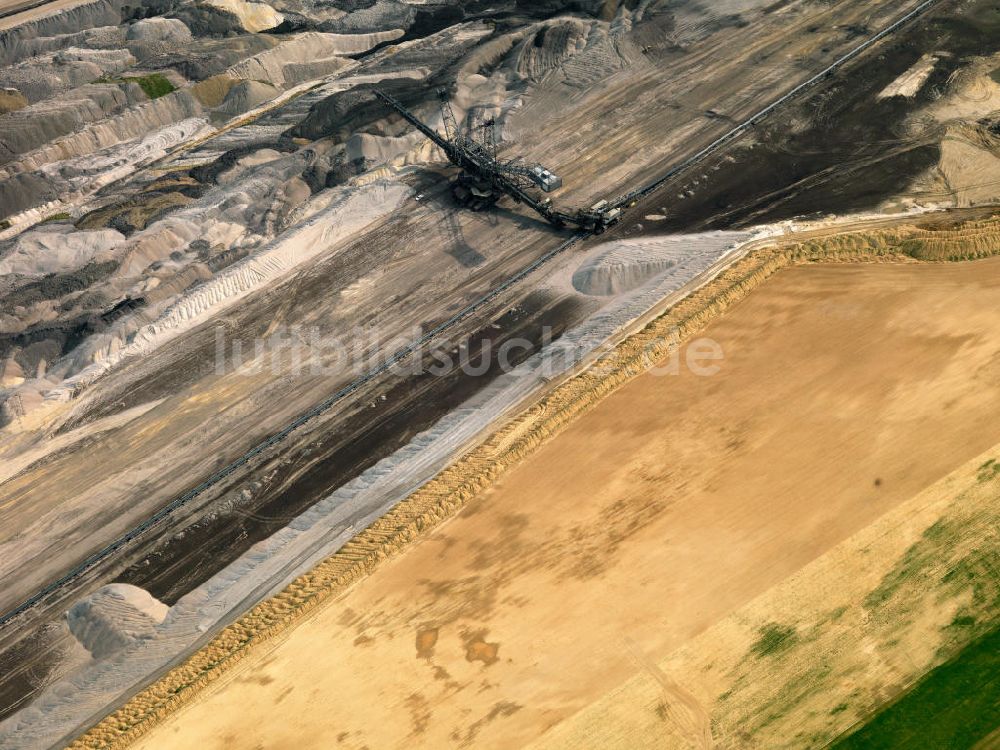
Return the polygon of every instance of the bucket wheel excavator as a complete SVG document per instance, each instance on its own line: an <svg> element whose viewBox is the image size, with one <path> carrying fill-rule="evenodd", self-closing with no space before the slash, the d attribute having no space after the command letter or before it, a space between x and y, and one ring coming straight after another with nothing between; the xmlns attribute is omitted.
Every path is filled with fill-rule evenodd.
<svg viewBox="0 0 1000 750"><path fill-rule="evenodd" d="M555 207L550 198L537 194L553 192L562 186L561 178L540 164L526 165L518 159L502 160L498 155L495 118L487 118L466 128L459 127L446 90L438 90L444 134L427 124L392 96L376 89L374 94L438 146L451 163L462 170L452 186L453 195L459 203L473 210L486 210L505 196L529 207L557 228L573 227L595 234L599 234L620 221L622 206L603 200L588 209L564 211Z"/></svg>

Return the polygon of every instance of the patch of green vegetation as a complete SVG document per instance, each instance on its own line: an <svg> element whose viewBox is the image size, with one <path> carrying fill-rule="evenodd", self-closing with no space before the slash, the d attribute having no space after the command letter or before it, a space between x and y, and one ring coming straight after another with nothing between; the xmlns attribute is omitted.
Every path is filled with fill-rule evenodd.
<svg viewBox="0 0 1000 750"><path fill-rule="evenodd" d="M1000 68L999 68L991 72L990 76L995 82L1000 83Z"/></svg>
<svg viewBox="0 0 1000 750"><path fill-rule="evenodd" d="M783 626L776 623L770 623L760 628L758 638L751 647L751 652L759 658L780 653L795 644L797 640L797 634L794 626Z"/></svg>
<svg viewBox="0 0 1000 750"><path fill-rule="evenodd" d="M771 699L762 704L755 720L761 716L765 718L747 726L751 733L760 732L776 722L787 719L795 714L796 710L813 696L825 690L824 682L830 675L832 670L829 665L823 665L817 669L810 670L800 673L799 678L785 683L778 692L773 695Z"/></svg>
<svg viewBox="0 0 1000 750"><path fill-rule="evenodd" d="M906 609L889 602L905 586L925 586L931 582L930 576L936 577L941 586L936 588L939 601L969 597L955 614L951 623L943 627L944 638L937 656L942 659L950 658L970 641L981 636L992 624L993 613L1000 611L1000 551L995 534L990 533L974 545L968 535L976 529L987 530L992 521L988 518L950 522L941 520L925 530L920 540L907 549L895 566L865 598L864 606L871 611L890 607L883 613L897 622L906 617ZM980 471L992 471L995 461L985 463Z"/></svg>
<svg viewBox="0 0 1000 750"><path fill-rule="evenodd" d="M983 626L990 627L993 614L1000 611L1000 551L993 547L976 548L956 562L941 579L942 584L956 591L971 591L971 601L959 610L948 627L952 631L964 631L967 637L975 637L981 635ZM944 655L950 655L948 650L949 644L944 644ZM982 621L986 613L986 622Z"/></svg>
<svg viewBox="0 0 1000 750"><path fill-rule="evenodd" d="M877 587L865 597L864 606L869 610L874 609L884 604L908 581L915 577L938 557L938 543L945 541L954 531L943 520L939 520L924 531L921 539L906 550L902 558L884 578Z"/></svg>
<svg viewBox="0 0 1000 750"><path fill-rule="evenodd" d="M949 626L955 628L970 628L976 625L976 618L968 615L956 615Z"/></svg>
<svg viewBox="0 0 1000 750"><path fill-rule="evenodd" d="M832 747L838 750L874 750L896 748L946 748L950 750L967 750L1000 726L1000 626L994 626L991 631L964 648L957 657L931 671L915 686L898 700L877 713L861 728L836 742Z"/></svg>
<svg viewBox="0 0 1000 750"><path fill-rule="evenodd" d="M978 468L977 479L981 484L996 479L1000 474L1000 463L995 459L990 459Z"/></svg>
<svg viewBox="0 0 1000 750"><path fill-rule="evenodd" d="M62 221L68 220L72 218L70 214L65 212L60 212L49 216L44 219L39 223L44 223Z"/></svg>
<svg viewBox="0 0 1000 750"><path fill-rule="evenodd" d="M139 85L147 96L151 99L155 99L170 93L176 90L175 86L163 75L159 73L154 73L146 76L127 76L111 78L107 77L100 79L99 82L121 84L133 82Z"/></svg>
<svg viewBox="0 0 1000 750"><path fill-rule="evenodd" d="M0 231L8 229L12 226L11 225L10 221L6 220L0 220Z"/></svg>
<svg viewBox="0 0 1000 750"><path fill-rule="evenodd" d="M830 714L835 715L842 712L847 710L850 706L846 703L841 703L831 709Z"/></svg>
<svg viewBox="0 0 1000 750"><path fill-rule="evenodd" d="M155 99L175 91L174 85L166 78L161 74L155 73L147 76L128 78L123 80L136 82L143 90L150 99Z"/></svg>

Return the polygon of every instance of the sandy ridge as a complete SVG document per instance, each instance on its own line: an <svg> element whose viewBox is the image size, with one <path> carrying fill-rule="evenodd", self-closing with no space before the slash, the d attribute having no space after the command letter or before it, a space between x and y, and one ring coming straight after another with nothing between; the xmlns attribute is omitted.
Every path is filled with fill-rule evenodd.
<svg viewBox="0 0 1000 750"><path fill-rule="evenodd" d="M70 748L126 748L260 647L315 611L317 606L346 590L412 541L450 517L513 466L603 398L662 359L679 342L690 337L785 266L821 261L880 262L915 262L915 257L924 260L956 260L1000 253L1000 217L939 229L918 229L914 226L839 235L832 241L819 240L758 248L623 342L588 369L565 382L413 494L315 568L220 632L211 642L72 743ZM984 242L984 234L995 241Z"/></svg>

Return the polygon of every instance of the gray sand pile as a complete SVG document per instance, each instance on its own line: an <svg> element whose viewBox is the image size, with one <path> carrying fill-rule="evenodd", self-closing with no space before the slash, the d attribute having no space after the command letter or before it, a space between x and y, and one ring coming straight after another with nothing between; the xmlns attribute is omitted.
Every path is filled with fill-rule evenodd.
<svg viewBox="0 0 1000 750"><path fill-rule="evenodd" d="M237 79L224 75L215 75L203 81L198 82L191 87L191 92L203 106L213 108L222 104L232 87L237 83Z"/></svg>
<svg viewBox="0 0 1000 750"><path fill-rule="evenodd" d="M287 88L303 81L325 76L357 66L355 62L344 58L372 48L383 42L398 38L402 34L398 29L375 34L348 35L307 32L291 38L272 49L256 55L233 66L227 71L232 77L266 82L278 87Z"/></svg>
<svg viewBox="0 0 1000 750"><path fill-rule="evenodd" d="M277 27L284 21L284 16L268 4L261 2L247 2L243 0L206 0L207 4L231 14L238 19L240 24L245 31L256 33Z"/></svg>
<svg viewBox="0 0 1000 750"><path fill-rule="evenodd" d="M722 252L728 247L734 247L750 238L746 233L726 232L710 232L697 235L675 235L613 242L603 245L599 251L585 260L572 275L572 287L580 293L595 296L614 296L624 294L648 285L655 280L660 286L675 277L691 278L691 260Z"/></svg>
<svg viewBox="0 0 1000 750"><path fill-rule="evenodd" d="M237 83L230 88L218 110L219 111L231 116L239 115L271 100L280 94L281 90L264 82L253 80L244 80Z"/></svg>
<svg viewBox="0 0 1000 750"><path fill-rule="evenodd" d="M138 21L130 26L126 33L126 39L130 41L153 41L177 43L185 43L192 38L191 32L182 20L163 18L151 18Z"/></svg>
<svg viewBox="0 0 1000 750"><path fill-rule="evenodd" d="M641 250L631 248L622 251L597 258L581 267L573 276L572 282L575 289L585 294L597 296L610 296L620 294L636 288L674 265L674 260L662 258L656 259L645 258Z"/></svg>
<svg viewBox="0 0 1000 750"><path fill-rule="evenodd" d="M30 103L38 102L65 91L91 83L105 76L111 76L123 72L136 62L128 50L94 50L78 47L71 47L61 51L32 58L20 64L0 68L0 87L18 90Z"/></svg>
<svg viewBox="0 0 1000 750"><path fill-rule="evenodd" d="M281 38L264 35L244 34L222 38L194 38L183 46L170 45L160 42L133 41L128 43L129 49L142 65L162 69L168 67L175 69L189 80L200 81L222 73L230 67L249 57L277 46Z"/></svg>
<svg viewBox="0 0 1000 750"><path fill-rule="evenodd" d="M24 233L13 240L0 244L0 278L11 275L38 276L74 270L96 260L105 260L111 257L115 248L124 241L123 235L113 229L103 229L92 231L74 231L70 225L49 224Z"/></svg>
<svg viewBox="0 0 1000 750"><path fill-rule="evenodd" d="M363 7L367 3L353 3L354 8L338 19L329 22L323 27L333 31L345 33L361 33L380 30L388 28L409 28L417 16L417 9L408 4L394 0L376 0L367 7Z"/></svg>
<svg viewBox="0 0 1000 750"><path fill-rule="evenodd" d="M71 33L16 39L11 47L4 49L0 46L0 60L7 61L0 64L14 64L28 60L29 58L73 47L93 49L121 49L125 42L125 30L117 26L101 26Z"/></svg>
<svg viewBox="0 0 1000 750"><path fill-rule="evenodd" d="M143 589L127 584L109 584L74 605L66 615L70 630L80 643L96 658L103 658L140 639L148 639L155 635L157 626L164 621L169 608Z"/></svg>

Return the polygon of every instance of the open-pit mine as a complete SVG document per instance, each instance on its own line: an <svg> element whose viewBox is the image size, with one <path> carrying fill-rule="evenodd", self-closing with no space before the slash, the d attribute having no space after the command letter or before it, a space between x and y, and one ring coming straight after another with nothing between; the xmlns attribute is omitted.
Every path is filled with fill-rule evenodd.
<svg viewBox="0 0 1000 750"><path fill-rule="evenodd" d="M474 0L0 0L0 748L612 748L991 747L1000 737L994 646L1000 635L1000 8L987 0Z"/></svg>

